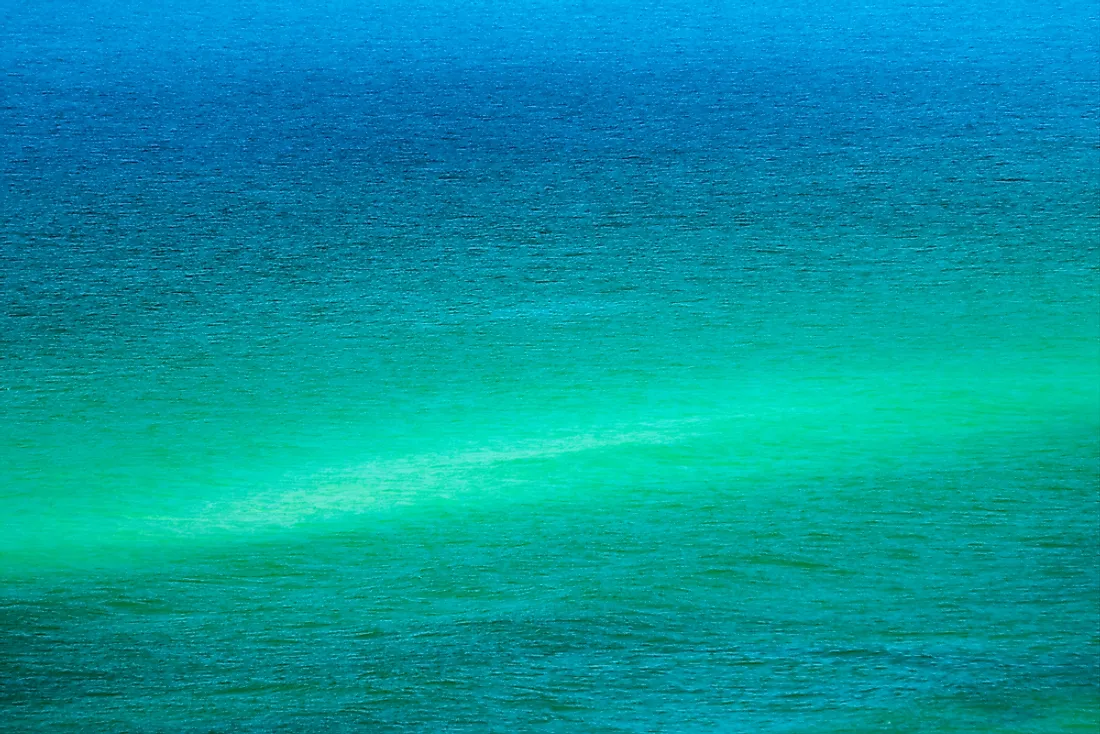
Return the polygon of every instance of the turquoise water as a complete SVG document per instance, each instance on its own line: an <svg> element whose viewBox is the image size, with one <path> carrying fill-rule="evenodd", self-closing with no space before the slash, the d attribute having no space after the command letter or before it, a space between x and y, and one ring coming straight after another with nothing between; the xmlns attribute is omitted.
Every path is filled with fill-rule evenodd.
<svg viewBox="0 0 1100 734"><path fill-rule="evenodd" d="M154 10L129 1L0 5L0 166L0 731L489 731L1094 732L1100 722L1100 20L1094 3L711 4L610 2L220 4L181 0Z"/></svg>

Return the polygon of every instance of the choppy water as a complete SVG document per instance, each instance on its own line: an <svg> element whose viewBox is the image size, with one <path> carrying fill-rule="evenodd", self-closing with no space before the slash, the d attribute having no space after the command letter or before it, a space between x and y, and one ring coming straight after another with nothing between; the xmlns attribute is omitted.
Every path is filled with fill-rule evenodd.
<svg viewBox="0 0 1100 734"><path fill-rule="evenodd" d="M123 1L0 5L0 585L0 729L7 731L1094 731L1100 720L1100 24L1095 3L718 4L665 2L465 3L210 3L182 0L153 7Z"/></svg>

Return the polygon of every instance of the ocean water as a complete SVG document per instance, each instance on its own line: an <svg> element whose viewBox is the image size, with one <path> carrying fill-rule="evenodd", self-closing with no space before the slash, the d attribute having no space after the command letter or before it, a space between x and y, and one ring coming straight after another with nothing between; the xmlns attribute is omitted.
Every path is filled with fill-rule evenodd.
<svg viewBox="0 0 1100 734"><path fill-rule="evenodd" d="M0 731L293 732L1096 732L1100 718L1100 17L1096 2L707 2L587 0L494 2L0 1Z"/></svg>

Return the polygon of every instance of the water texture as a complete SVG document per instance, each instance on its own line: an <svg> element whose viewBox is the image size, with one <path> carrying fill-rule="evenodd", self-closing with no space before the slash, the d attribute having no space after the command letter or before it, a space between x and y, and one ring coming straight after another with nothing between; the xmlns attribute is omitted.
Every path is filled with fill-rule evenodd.
<svg viewBox="0 0 1100 734"><path fill-rule="evenodd" d="M1095 2L539 2L27 2L0 3L0 731L1094 732L1100 725L1100 15Z"/></svg>

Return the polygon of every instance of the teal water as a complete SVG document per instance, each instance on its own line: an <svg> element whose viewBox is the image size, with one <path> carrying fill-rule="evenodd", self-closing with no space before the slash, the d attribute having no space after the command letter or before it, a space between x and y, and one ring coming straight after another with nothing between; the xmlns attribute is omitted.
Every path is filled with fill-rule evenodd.
<svg viewBox="0 0 1100 734"><path fill-rule="evenodd" d="M1094 732L1100 721L1100 20L1094 3L693 4L672 2L303 3L176 1L154 9L127 2L0 4L0 167L0 731L493 731Z"/></svg>

